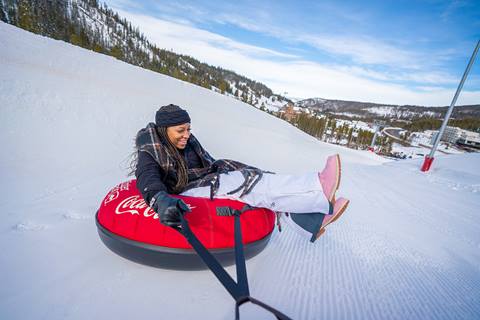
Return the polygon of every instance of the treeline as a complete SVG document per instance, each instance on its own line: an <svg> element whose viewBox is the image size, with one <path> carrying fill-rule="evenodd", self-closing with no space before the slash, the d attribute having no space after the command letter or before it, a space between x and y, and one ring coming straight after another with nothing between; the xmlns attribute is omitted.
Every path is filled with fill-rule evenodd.
<svg viewBox="0 0 480 320"><path fill-rule="evenodd" d="M345 122L342 126L335 118L328 116L322 117L318 117L318 114L299 113L289 121L303 131L319 139L320 140L340 144L345 144L351 148L360 149L365 149L370 146L372 140L374 135L371 131L360 129L355 127L351 127ZM381 136L377 136L375 144L378 148L380 153L389 154L392 148L392 143L388 137ZM282 119L286 120L282 113L279 115Z"/></svg>
<svg viewBox="0 0 480 320"><path fill-rule="evenodd" d="M458 127L466 130L475 131L480 131L480 119L478 118L468 118L466 119L454 119L450 120L448 124L451 126Z"/></svg>
<svg viewBox="0 0 480 320"><path fill-rule="evenodd" d="M401 122L395 122L395 125L411 132L419 132L427 130L439 130L443 120L438 119L426 118L421 118L413 120L409 123ZM464 119L450 119L447 125L460 128L471 131L480 131L480 119L476 118L468 118Z"/></svg>
<svg viewBox="0 0 480 320"><path fill-rule="evenodd" d="M261 96L270 97L274 94L272 90L260 83L239 75L231 71L205 64L189 56L177 54L167 50L161 49L149 42L139 29L132 26L130 22L122 18L105 4L102 5L96 0L0 0L0 20L35 33L56 39L65 41L84 48L112 56L118 59L134 65L167 75L210 89L214 87L221 93L230 93L246 103L256 104Z"/></svg>

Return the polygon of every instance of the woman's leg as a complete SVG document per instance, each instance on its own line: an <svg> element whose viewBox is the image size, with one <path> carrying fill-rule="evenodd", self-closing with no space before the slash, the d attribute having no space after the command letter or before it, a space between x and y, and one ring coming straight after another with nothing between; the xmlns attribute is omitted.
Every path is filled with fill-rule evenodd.
<svg viewBox="0 0 480 320"><path fill-rule="evenodd" d="M318 172L312 172L299 175L275 174L264 174L262 178L249 194L242 197L242 200L254 206L265 207L275 211L304 213L307 212L316 212L329 213L330 205L328 200L324 193L318 177Z"/></svg>
<svg viewBox="0 0 480 320"><path fill-rule="evenodd" d="M240 198L241 190L234 194L230 195L227 193L234 190L244 182L244 176L238 171L228 172L228 174L220 174L220 186L215 197L222 198L228 198L241 201L253 206L267 208L275 211L305 213L314 212L331 213L330 204L324 192L319 179L319 173L315 172L298 175L272 174L264 174L262 178L249 193ZM209 197L210 193L210 187L201 187L185 191L182 195L198 197Z"/></svg>
<svg viewBox="0 0 480 320"><path fill-rule="evenodd" d="M297 232L302 236L306 237L310 237L310 241L313 242L317 239L326 231L326 227L330 224L336 221L345 211L349 204L349 200L344 198L339 198L335 203L332 215L326 215L318 213L302 214L298 214L292 213L287 216L283 215L282 220L290 227Z"/></svg>
<svg viewBox="0 0 480 320"><path fill-rule="evenodd" d="M243 175L238 171L220 175L220 185L216 198L229 198L247 203L252 206L268 208L275 211L291 213L288 219L292 222L295 227L305 233L310 235L310 241L315 241L325 230L326 225L336 220L344 212L349 200L343 199L336 204L335 194L339 186L341 170L339 155L328 156L326 165L322 172L307 173L300 175L268 174L264 174L262 178L249 193L241 197L242 190L230 195L229 192L238 188L244 181ZM181 195L200 197L210 197L210 187L202 187L186 191Z"/></svg>

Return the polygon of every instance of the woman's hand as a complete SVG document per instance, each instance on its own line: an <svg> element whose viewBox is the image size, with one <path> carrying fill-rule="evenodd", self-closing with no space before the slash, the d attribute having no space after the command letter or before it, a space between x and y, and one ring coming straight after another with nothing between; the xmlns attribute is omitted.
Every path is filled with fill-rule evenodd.
<svg viewBox="0 0 480 320"><path fill-rule="evenodd" d="M189 212L191 211L187 205L183 200L169 196L166 192L160 191L154 196L154 200L151 207L159 216L160 222L165 225L171 227L177 227L181 226L181 217L185 212Z"/></svg>

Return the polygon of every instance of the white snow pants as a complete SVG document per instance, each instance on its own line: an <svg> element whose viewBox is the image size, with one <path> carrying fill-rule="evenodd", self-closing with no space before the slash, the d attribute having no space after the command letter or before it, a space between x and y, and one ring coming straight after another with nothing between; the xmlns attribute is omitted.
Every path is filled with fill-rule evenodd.
<svg viewBox="0 0 480 320"><path fill-rule="evenodd" d="M243 189L232 195L228 195L227 193L239 187L244 181L243 175L238 171L233 171L219 176L220 182L219 188L215 197L238 200L246 203L252 206L267 208L278 212L305 213L317 212L321 213L328 214L329 210L329 203L324 193L318 177L318 172L307 173L299 175L273 174L265 173L258 183L254 187L251 192L241 198L239 197ZM180 195L209 198L210 194L210 187L199 187L185 191Z"/></svg>

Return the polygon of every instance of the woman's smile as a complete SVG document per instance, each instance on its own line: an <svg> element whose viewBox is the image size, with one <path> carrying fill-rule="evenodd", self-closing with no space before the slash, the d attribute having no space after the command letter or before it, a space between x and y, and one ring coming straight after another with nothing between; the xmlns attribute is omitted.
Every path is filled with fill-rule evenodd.
<svg viewBox="0 0 480 320"><path fill-rule="evenodd" d="M170 141L175 147L179 149L183 149L185 148L187 143L190 136L191 127L190 123L186 123L180 125L168 127L167 130L167 134Z"/></svg>

